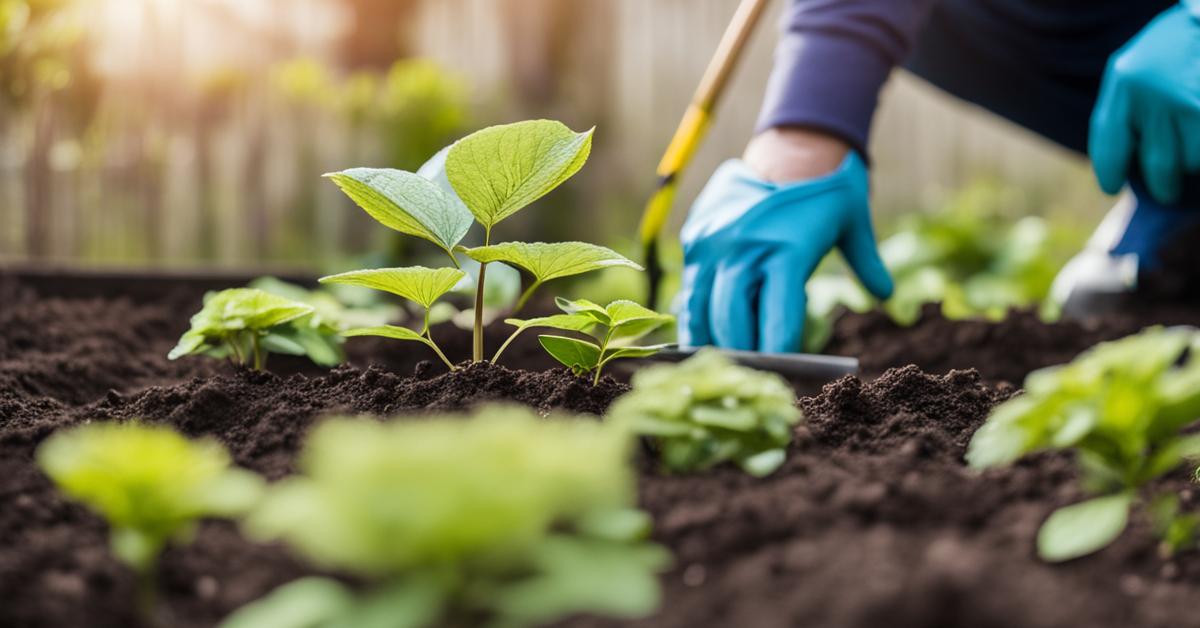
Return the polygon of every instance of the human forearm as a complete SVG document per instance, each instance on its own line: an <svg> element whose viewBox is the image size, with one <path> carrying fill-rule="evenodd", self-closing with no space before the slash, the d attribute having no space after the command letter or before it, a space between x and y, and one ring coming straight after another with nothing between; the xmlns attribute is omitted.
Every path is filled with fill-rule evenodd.
<svg viewBox="0 0 1200 628"><path fill-rule="evenodd" d="M775 64L757 127L760 132L775 127L804 127L838 137L865 155L871 121L881 87L894 67L904 59L933 0L791 0L784 13L784 31L777 50Z"/></svg>

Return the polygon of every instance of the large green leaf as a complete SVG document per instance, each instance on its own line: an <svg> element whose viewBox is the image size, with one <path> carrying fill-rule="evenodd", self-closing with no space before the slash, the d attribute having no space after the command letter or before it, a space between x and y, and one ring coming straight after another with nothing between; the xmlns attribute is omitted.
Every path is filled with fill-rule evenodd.
<svg viewBox="0 0 1200 628"><path fill-rule="evenodd" d="M447 193L435 182L413 173L392 169L368 168L355 168L326 175L365 211L383 225L406 234L426 239L451 254L452 249L465 235L471 224L471 214L459 199Z"/></svg>
<svg viewBox="0 0 1200 628"><path fill-rule="evenodd" d="M548 353L561 363L575 371L589 371L597 367L600 361L601 353L600 347L590 342L568 337L552 335L541 335L538 340Z"/></svg>
<svg viewBox="0 0 1200 628"><path fill-rule="evenodd" d="M403 267L353 271L321 278L320 283L331 283L357 285L392 293L419 304L428 309L443 295L452 289L466 274L461 270L449 268Z"/></svg>
<svg viewBox="0 0 1200 628"><path fill-rule="evenodd" d="M602 246L581 242L541 243L509 242L495 245L464 249L466 255L481 263L504 262L518 266L530 272L538 283L606 268L620 266L642 270L641 266L612 250Z"/></svg>
<svg viewBox="0 0 1200 628"><path fill-rule="evenodd" d="M1092 499L1058 509L1044 523L1038 533L1037 544L1039 556L1046 561L1057 562L1068 560L1089 554L1105 547L1115 540L1126 527L1133 498L1133 492L1125 492Z"/></svg>
<svg viewBox="0 0 1200 628"><path fill-rule="evenodd" d="M446 160L446 175L457 194L477 220L489 230L497 223L551 191L578 171L586 161L590 152L593 130L577 134L560 122L545 120L535 120L486 128L460 140L452 146Z"/></svg>

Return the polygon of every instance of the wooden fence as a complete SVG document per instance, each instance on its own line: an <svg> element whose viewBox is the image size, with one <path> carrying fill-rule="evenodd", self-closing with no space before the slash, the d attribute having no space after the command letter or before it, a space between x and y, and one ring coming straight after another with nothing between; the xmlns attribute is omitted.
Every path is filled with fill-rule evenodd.
<svg viewBox="0 0 1200 628"><path fill-rule="evenodd" d="M387 160L368 128L354 128L341 116L280 102L253 73L246 86L214 112L202 103L160 108L128 85L108 85L105 99L120 104L99 129L79 139L59 134L43 149L48 193L38 212L31 212L30 157L37 142L38 111L0 117L0 262L38 257L79 263L170 264L325 263L372 247L371 224L317 177L320 173L353 165L382 164ZM466 76L479 123L543 116L559 117L577 129L597 124L597 145L592 162L560 202L539 214L535 210L514 228L537 230L546 222L577 231L577 237L632 236L641 203L653 183L653 167L738 0L426 0L413 18L414 50ZM899 75L886 87L872 145L876 210L884 216L935 206L951 192L980 177L994 177L1009 186L1012 210L1065 212L1086 227L1104 206L1082 161L969 106L952 101L914 78ZM711 137L685 180L675 218L681 220L686 203L721 160L739 154L751 131L771 63L776 16L768 16L721 106ZM328 57L329 51L317 46L303 54Z"/></svg>

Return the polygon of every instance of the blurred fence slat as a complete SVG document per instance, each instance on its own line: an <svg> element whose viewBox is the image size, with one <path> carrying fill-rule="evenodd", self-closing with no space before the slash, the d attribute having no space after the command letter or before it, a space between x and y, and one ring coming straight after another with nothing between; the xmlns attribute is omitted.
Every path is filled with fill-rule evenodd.
<svg viewBox="0 0 1200 628"><path fill-rule="evenodd" d="M383 157L367 131L356 131L329 113L289 110L255 79L240 98L217 116L185 103L157 109L120 85L109 86L105 98L133 101L132 110L105 122L103 154L79 161L59 159L71 146L52 147L50 226L48 258L85 262L231 265L260 262L314 265L348 254L347 245L364 245L364 217L351 210L335 189L318 179L322 172L357 165L382 165ZM738 0L568 0L474 0L423 0L413 16L414 50L468 76L473 96L485 122L540 116L558 116L576 128L598 124L596 152L575 186L579 215L553 217L591 240L599 233L632 237L641 203L653 185L653 169ZM1003 179L1028 192L1025 205L1064 204L1076 210L1085 223L1103 204L1082 161L967 105L953 101L917 80L900 74L886 88L872 143L875 210L885 215L934 205L981 173ZM777 0L730 86L709 140L684 180L675 217L677 223L709 174L722 160L739 155L751 133L770 68L778 10L784 0ZM25 176L35 117L29 113L0 118L0 262L31 257ZM568 32L535 37L528 29L542 23ZM195 17L181 12L173 27L185 30ZM563 73L541 83L537 72ZM304 51L331 59L329 49ZM304 0L307 7L331 0ZM311 14L297 10L292 21ZM258 47L253 59L268 54Z"/></svg>

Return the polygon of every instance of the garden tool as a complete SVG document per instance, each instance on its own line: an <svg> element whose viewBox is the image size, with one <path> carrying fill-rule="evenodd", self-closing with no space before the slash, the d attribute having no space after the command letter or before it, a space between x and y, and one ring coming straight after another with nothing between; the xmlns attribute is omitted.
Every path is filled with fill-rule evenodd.
<svg viewBox="0 0 1200 628"><path fill-rule="evenodd" d="M730 360L743 366L760 370L775 372L789 380L801 395L816 395L824 385L847 375L857 375L859 371L859 360L851 357L805 354L765 353L750 351L719 349L708 347L702 349L718 352ZM654 361L677 362L692 356L702 348L672 346L644 359Z"/></svg>
<svg viewBox="0 0 1200 628"><path fill-rule="evenodd" d="M657 168L658 186L643 210L639 231L649 283L647 305L656 308L663 272L657 248L659 235L669 216L677 190L678 180L691 161L709 129L716 104L766 7L768 0L742 0L723 36L677 129Z"/></svg>

